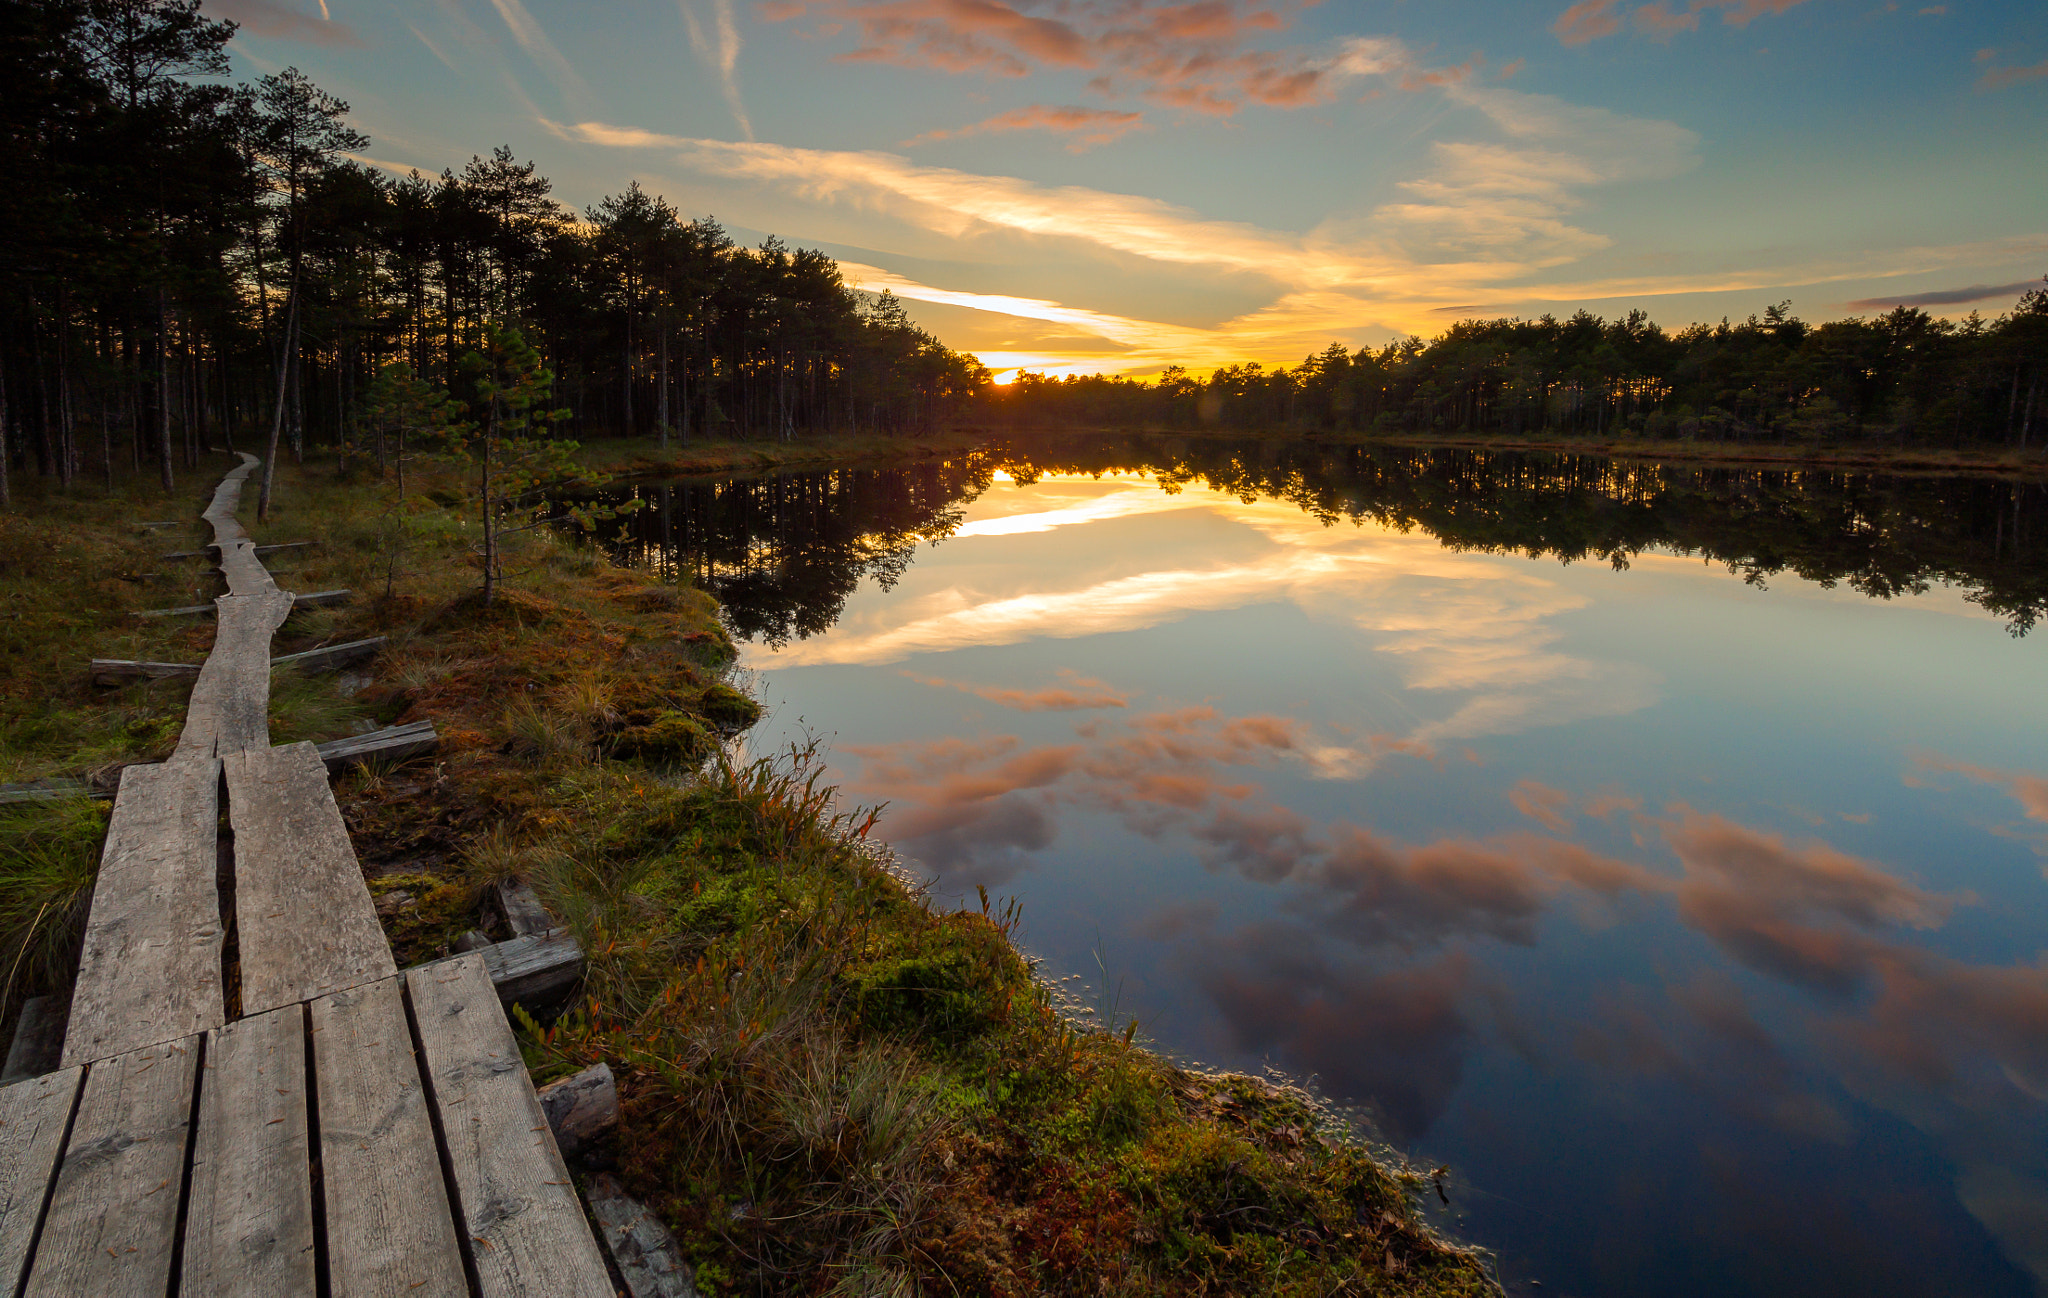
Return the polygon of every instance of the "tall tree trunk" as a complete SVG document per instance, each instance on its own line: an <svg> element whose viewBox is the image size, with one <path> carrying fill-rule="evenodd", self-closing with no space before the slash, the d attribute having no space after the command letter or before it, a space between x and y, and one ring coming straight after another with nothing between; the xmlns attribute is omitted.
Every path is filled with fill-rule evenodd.
<svg viewBox="0 0 2048 1298"><path fill-rule="evenodd" d="M167 326L167 302L165 290L160 286L157 295L157 320L158 434L157 443L160 460L160 482L167 495L174 490L173 468L171 458L169 386L170 359Z"/></svg>
<svg viewBox="0 0 2048 1298"><path fill-rule="evenodd" d="M658 407L659 433L659 445L664 450L668 447L670 414L668 331L664 323L658 326L659 378Z"/></svg>
<svg viewBox="0 0 2048 1298"><path fill-rule="evenodd" d="M0 509L11 509L11 447L9 411L6 396L6 372L4 358L0 358Z"/></svg>
<svg viewBox="0 0 2048 1298"><path fill-rule="evenodd" d="M288 297L286 326L286 351L279 356L278 379L273 421L264 462L264 473L259 502L258 515L260 520L268 521L273 491L274 472L280 435L284 419L287 377L289 373L288 357L292 336L296 333L298 303L295 285Z"/></svg>

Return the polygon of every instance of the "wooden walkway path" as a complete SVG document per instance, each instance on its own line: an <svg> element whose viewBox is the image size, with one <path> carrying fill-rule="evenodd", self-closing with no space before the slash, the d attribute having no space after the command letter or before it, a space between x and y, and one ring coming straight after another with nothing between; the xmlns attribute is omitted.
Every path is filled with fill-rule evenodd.
<svg viewBox="0 0 2048 1298"><path fill-rule="evenodd" d="M122 772L92 906L59 1070L0 1088L0 1295L328 1295L612 1298L614 1289L523 1063L483 953L398 972L314 745L271 746L267 727L271 637L295 604L267 573L233 512L256 458L244 455L205 510L229 592L217 600L218 636L194 687L185 728L171 759Z"/></svg>

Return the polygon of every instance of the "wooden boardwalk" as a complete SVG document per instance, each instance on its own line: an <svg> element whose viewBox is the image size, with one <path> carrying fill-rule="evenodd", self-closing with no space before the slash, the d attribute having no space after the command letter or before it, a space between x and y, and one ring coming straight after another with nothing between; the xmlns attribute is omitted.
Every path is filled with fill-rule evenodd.
<svg viewBox="0 0 2048 1298"><path fill-rule="evenodd" d="M217 642L198 673L184 731L170 760L123 771L96 885L59 1069L0 1088L0 1293L15 1295L327 1295L611 1298L615 1290L521 1058L483 952L398 972L314 745L271 746L267 726L271 636L295 605L264 568L233 512L256 458L244 455L205 511L229 591L217 600Z"/></svg>

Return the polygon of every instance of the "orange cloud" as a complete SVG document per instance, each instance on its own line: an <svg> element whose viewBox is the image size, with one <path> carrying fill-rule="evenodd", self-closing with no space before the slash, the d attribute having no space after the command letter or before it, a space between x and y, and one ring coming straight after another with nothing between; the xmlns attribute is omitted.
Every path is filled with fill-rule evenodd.
<svg viewBox="0 0 2048 1298"><path fill-rule="evenodd" d="M364 42L349 26L323 16L316 17L274 0L209 0L205 8L208 16L235 22L243 31L255 36L271 39L299 41L322 46L342 48L364 48Z"/></svg>
<svg viewBox="0 0 2048 1298"><path fill-rule="evenodd" d="M1033 690L977 685L924 676L906 671L902 675L921 684L959 690L1018 711L1074 711L1107 708L1124 708L1128 706L1128 695L1116 690L1105 682L1063 671L1058 674L1068 679L1066 685Z"/></svg>
<svg viewBox="0 0 2048 1298"><path fill-rule="evenodd" d="M1679 32L1697 30L1701 12L1720 10L1724 24L1741 28L1760 16L1782 13L1806 0L1693 0L1684 12L1673 11L1666 0L1656 0L1633 11L1636 28L1655 40L1668 41ZM1551 29L1565 45L1581 45L1619 32L1622 22L1616 10L1618 0L1582 0L1562 13Z"/></svg>
<svg viewBox="0 0 2048 1298"><path fill-rule="evenodd" d="M1621 20L1612 13L1616 0L1580 0L1562 13L1552 26L1553 33L1566 45L1580 45L1612 34L1620 29Z"/></svg>
<svg viewBox="0 0 2048 1298"><path fill-rule="evenodd" d="M1073 153L1113 142L1125 134L1144 125L1142 113L1072 107L1032 105L1010 111L968 126L927 132L906 142L908 146L954 138L990 133L1036 130L1073 134L1077 137L1068 147Z"/></svg>
<svg viewBox="0 0 2048 1298"><path fill-rule="evenodd" d="M1916 764L1924 769L1955 772L1983 782L2003 787L2019 803L2027 819L2048 821L2048 777L2025 772L2010 772L1947 759L1931 755L1923 755L1916 758Z"/></svg>
<svg viewBox="0 0 2048 1298"><path fill-rule="evenodd" d="M1509 793L1510 802L1523 814L1537 820L1560 835L1569 832L1569 823L1560 812L1569 810L1572 800L1571 795L1531 779L1525 779L1518 782Z"/></svg>
<svg viewBox="0 0 2048 1298"><path fill-rule="evenodd" d="M1977 82L1977 88L1987 91L2002 89L2013 85L2048 76L2048 59L2034 65L1986 69Z"/></svg>

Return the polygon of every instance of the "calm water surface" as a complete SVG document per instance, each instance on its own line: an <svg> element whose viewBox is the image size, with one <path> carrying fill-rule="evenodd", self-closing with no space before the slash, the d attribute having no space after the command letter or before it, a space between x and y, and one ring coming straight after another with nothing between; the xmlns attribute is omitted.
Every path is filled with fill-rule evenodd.
<svg viewBox="0 0 2048 1298"><path fill-rule="evenodd" d="M1027 456L980 456L910 469L639 486L652 507L614 526L614 553L698 579L720 595L772 712L754 747L817 733L852 796L888 803L883 832L947 894L986 888L1024 900L1026 945L1056 974L1079 974L1170 1053L1227 1067L1280 1066L1367 1110L1388 1142L1452 1173L1448 1230L1496 1250L1513 1293L1580 1295L2034 1294L2048 1264L2048 642L2023 635L2048 590L2048 497L1998 483L1626 467L1603 461L1261 445L1081 442Z"/></svg>

